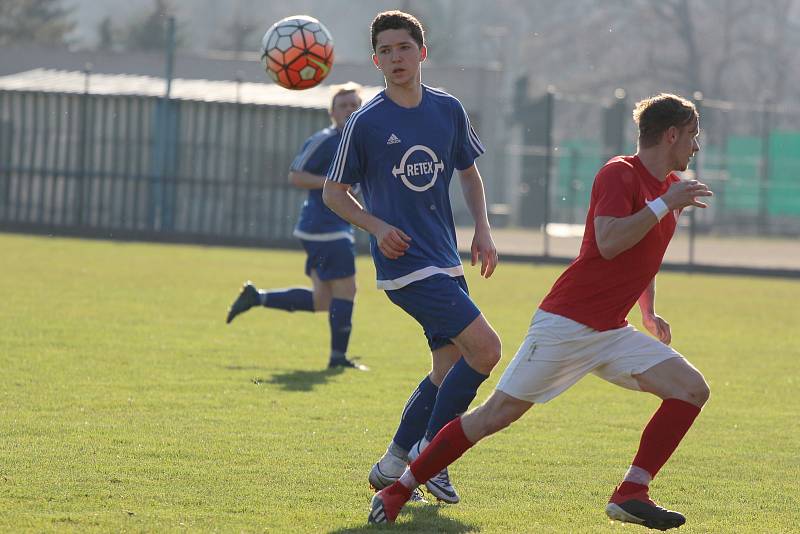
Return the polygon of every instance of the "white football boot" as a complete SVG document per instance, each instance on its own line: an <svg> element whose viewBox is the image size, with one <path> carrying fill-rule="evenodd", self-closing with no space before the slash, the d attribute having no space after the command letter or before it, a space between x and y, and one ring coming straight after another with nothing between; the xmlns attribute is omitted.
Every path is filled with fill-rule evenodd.
<svg viewBox="0 0 800 534"><path fill-rule="evenodd" d="M368 479L371 486L377 491L383 489L398 480L404 471L406 466L406 460L387 452L379 461L374 464L369 474Z"/></svg>
<svg viewBox="0 0 800 534"><path fill-rule="evenodd" d="M445 468L435 475L425 483L427 490L439 500L448 504L456 504L461 500L450 480L447 466ZM427 440L423 439L413 445L409 452L408 459L409 463L413 462L420 454L428 444Z"/></svg>

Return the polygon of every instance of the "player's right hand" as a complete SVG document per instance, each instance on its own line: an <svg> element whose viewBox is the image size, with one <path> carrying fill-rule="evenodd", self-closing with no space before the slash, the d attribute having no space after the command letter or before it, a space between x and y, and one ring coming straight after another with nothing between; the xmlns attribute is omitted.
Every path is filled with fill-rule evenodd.
<svg viewBox="0 0 800 534"><path fill-rule="evenodd" d="M664 344L669 345L671 342L671 328L668 322L658 315L656 313L651 315L643 315L642 319L643 325L651 334Z"/></svg>
<svg viewBox="0 0 800 534"><path fill-rule="evenodd" d="M408 249L411 238L401 230L388 224L384 224L375 234L376 241L380 251L386 257L390 259L396 259L404 255L406 249Z"/></svg>
<svg viewBox="0 0 800 534"><path fill-rule="evenodd" d="M482 277L490 278L498 263L498 254L490 232L488 228L476 229L471 248L471 265L475 266L478 260L481 259L481 268L480 272Z"/></svg>
<svg viewBox="0 0 800 534"><path fill-rule="evenodd" d="M695 180L674 182L668 190L661 198L671 210L682 209L691 206L702 208L707 207L707 204L698 200L697 197L706 197L713 196L713 192L709 189L707 185Z"/></svg>

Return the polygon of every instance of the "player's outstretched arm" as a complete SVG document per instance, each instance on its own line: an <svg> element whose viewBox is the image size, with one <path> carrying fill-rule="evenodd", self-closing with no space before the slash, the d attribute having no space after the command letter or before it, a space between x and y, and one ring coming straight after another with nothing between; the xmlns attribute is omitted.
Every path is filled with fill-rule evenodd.
<svg viewBox="0 0 800 534"><path fill-rule="evenodd" d="M492 238L487 214L484 188L482 179L476 165L472 166L459 172L460 181L466 204L475 222L475 231L471 247L471 265L475 265L480 257L481 263L481 275L488 278L492 275L499 261L497 251Z"/></svg>
<svg viewBox="0 0 800 534"><path fill-rule="evenodd" d="M349 185L326 180L323 189L323 202L338 215L352 224L374 235L380 250L388 259L396 259L403 255L408 247L411 238L399 229L370 214L362 207L351 193Z"/></svg>
<svg viewBox="0 0 800 534"><path fill-rule="evenodd" d="M639 306L642 313L642 322L646 329L663 343L668 345L671 341L671 329L669 323L661 317L655 311L655 276L648 285L638 300Z"/></svg>
<svg viewBox="0 0 800 534"><path fill-rule="evenodd" d="M288 177L291 184L296 187L302 189L319 189L323 188L326 178L325 176L313 174L305 171L290 171Z"/></svg>
<svg viewBox="0 0 800 534"><path fill-rule="evenodd" d="M595 232L598 248L602 257L606 259L612 259L621 253L637 244L660 220L649 206L645 206L639 211L627 217L596 216L594 220ZM678 210L691 206L702 208L708 207L705 203L700 201L697 197L706 197L714 195L707 186L695 180L674 182L666 192L659 198L669 211Z"/></svg>

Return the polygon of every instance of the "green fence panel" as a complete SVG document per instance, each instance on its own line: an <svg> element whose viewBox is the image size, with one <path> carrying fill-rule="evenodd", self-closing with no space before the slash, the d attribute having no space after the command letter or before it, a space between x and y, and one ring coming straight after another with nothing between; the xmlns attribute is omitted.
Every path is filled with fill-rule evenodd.
<svg viewBox="0 0 800 534"><path fill-rule="evenodd" d="M770 215L787 216L800 216L800 132L771 132L769 143L770 162L769 167L768 211Z"/></svg>

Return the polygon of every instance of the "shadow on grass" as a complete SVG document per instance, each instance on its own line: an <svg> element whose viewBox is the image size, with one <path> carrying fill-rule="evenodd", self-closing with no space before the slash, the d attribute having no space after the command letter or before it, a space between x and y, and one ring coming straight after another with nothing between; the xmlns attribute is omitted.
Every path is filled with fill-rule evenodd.
<svg viewBox="0 0 800 534"><path fill-rule="evenodd" d="M274 374L270 379L266 380L259 378L251 379L257 385L264 383L273 384L278 386L285 391L313 391L315 387L325 384L330 378L342 373L346 370L340 366L336 368L310 371L308 370L298 370Z"/></svg>
<svg viewBox="0 0 800 534"><path fill-rule="evenodd" d="M480 532L479 528L448 517L441 516L439 512L443 505L411 505L403 509L400 517L411 516L411 520L398 524L390 524L374 525L366 524L356 527L345 528L329 531L332 534L351 534L381 531L406 532L429 532L460 534L471 532Z"/></svg>
<svg viewBox="0 0 800 534"><path fill-rule="evenodd" d="M240 370L267 370L268 367L252 365L250 366L231 365L222 366L224 369L237 371Z"/></svg>

